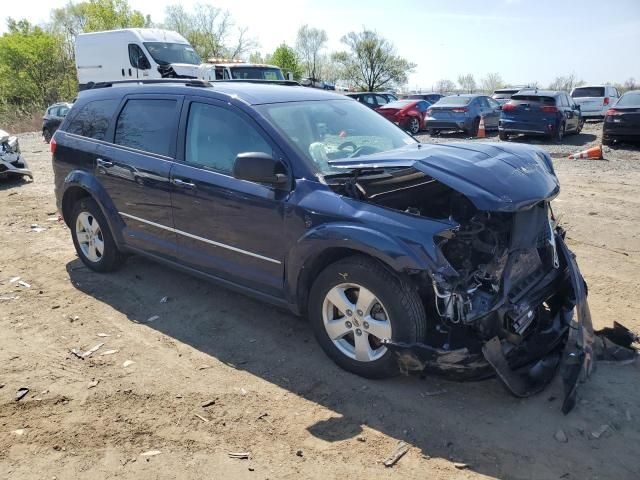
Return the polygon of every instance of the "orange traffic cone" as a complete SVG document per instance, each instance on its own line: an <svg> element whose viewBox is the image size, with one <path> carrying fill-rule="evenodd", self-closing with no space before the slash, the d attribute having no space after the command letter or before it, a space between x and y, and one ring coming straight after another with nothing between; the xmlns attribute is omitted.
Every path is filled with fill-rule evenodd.
<svg viewBox="0 0 640 480"><path fill-rule="evenodd" d="M484 117L482 116L481 115L480 120L477 134L477 138L485 138L486 136L486 132L485 128Z"/></svg>
<svg viewBox="0 0 640 480"><path fill-rule="evenodd" d="M598 145L599 146L592 147L586 150L573 154L568 157L570 159L603 159L602 146Z"/></svg>

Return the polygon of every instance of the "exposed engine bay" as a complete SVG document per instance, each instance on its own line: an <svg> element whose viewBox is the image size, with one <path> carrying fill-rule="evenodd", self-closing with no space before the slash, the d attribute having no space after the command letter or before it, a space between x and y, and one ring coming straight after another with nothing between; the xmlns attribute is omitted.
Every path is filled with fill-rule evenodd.
<svg viewBox="0 0 640 480"><path fill-rule="evenodd" d="M360 170L343 177L333 176L329 184L335 191L356 199L418 216L448 222L452 227L435 234L434 241L439 256L434 270L423 275L419 283L428 320L428 332L423 342L411 345L387 342L387 346L398 354L400 366L404 371L439 372L462 380L497 375L513 394L524 397L538 392L549 383L564 357L565 399L562 411L568 412L575 402L575 389L579 379L589 375L596 357L592 347L595 340L586 298L586 287L573 256L564 243L564 232L557 224L548 198L541 200L524 209L511 212L478 210L467 197L417 169L404 168ZM636 354L631 347L632 340L623 346L627 359ZM626 332L622 337L637 338L620 326Z"/></svg>
<svg viewBox="0 0 640 480"><path fill-rule="evenodd" d="M11 176L27 176L33 179L33 174L29 169L27 164L21 154L18 140L16 136L11 136L5 130L0 130L0 178Z"/></svg>

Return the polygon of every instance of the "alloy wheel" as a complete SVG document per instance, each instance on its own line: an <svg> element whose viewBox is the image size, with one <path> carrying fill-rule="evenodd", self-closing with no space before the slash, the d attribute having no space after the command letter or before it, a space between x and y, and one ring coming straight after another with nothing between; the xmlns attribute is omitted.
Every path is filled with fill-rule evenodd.
<svg viewBox="0 0 640 480"><path fill-rule="evenodd" d="M357 284L351 283L344 283L335 286L329 290L324 299L322 313L323 321L326 333L340 352L351 359L363 362L371 362L380 358L386 353L387 349L383 344L382 340L392 338L391 324L385 307L371 291Z"/></svg>
<svg viewBox="0 0 640 480"><path fill-rule="evenodd" d="M101 228L96 218L91 213L84 211L77 216L75 229L77 241L84 256L90 261L96 263L100 261L104 254L104 240Z"/></svg>

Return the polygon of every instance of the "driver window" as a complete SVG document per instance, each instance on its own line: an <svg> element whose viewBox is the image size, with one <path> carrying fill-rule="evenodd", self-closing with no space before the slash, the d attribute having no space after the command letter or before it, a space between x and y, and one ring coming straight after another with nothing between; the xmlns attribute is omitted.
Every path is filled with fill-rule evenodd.
<svg viewBox="0 0 640 480"><path fill-rule="evenodd" d="M377 102L378 105L384 105L388 103L388 100L384 97L380 95L376 95L375 98Z"/></svg>
<svg viewBox="0 0 640 480"><path fill-rule="evenodd" d="M363 103L367 104L368 105L375 105L374 97L371 95L363 95L362 100L363 98Z"/></svg>
<svg viewBox="0 0 640 480"><path fill-rule="evenodd" d="M238 114L225 108L193 102L190 107L186 135L185 161L190 164L217 171L226 174L231 174L236 156L240 153L249 152L262 152L272 155L273 151L269 144L251 123Z"/></svg>
<svg viewBox="0 0 640 480"><path fill-rule="evenodd" d="M135 68L145 70L150 68L149 62L141 48L136 44L129 44L128 48L129 52L129 57L131 66Z"/></svg>

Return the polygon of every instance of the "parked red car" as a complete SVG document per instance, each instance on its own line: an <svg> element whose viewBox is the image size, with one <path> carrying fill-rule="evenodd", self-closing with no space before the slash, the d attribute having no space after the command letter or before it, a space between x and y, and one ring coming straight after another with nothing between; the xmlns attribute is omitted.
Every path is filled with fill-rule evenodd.
<svg viewBox="0 0 640 480"><path fill-rule="evenodd" d="M386 118L412 134L417 134L420 130L424 128L424 122L427 109L432 105L424 100L416 100L406 99L392 102L375 109Z"/></svg>

